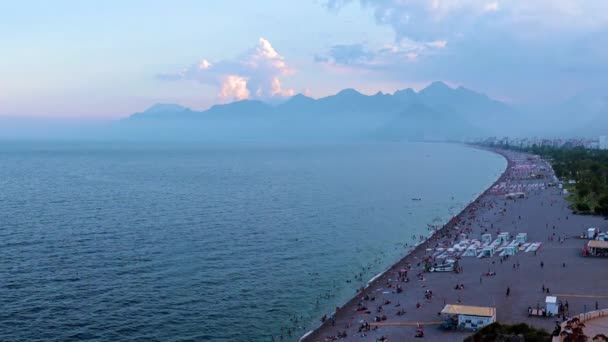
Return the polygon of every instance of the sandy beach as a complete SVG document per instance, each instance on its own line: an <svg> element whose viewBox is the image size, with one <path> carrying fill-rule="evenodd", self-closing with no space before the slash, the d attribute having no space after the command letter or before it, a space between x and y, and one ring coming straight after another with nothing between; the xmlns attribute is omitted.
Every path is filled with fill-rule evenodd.
<svg viewBox="0 0 608 342"><path fill-rule="evenodd" d="M543 307L547 291L564 303L568 303L569 315L608 307L608 294L601 291L608 286L608 273L605 269L608 259L581 256L585 240L578 238L589 227L597 227L604 232L608 223L601 217L572 215L561 189L545 186L554 180L553 171L547 163L528 154L511 151L496 151L508 160L507 169L495 183L441 229L355 295L351 300L338 309L332 319L330 315L320 327L307 335L302 341L375 341L384 337L388 341L414 340L417 323L431 323L424 327L425 339L436 341L460 341L474 332L442 331L437 324L445 319L440 313L445 304L455 304L496 307L497 322L506 323L524 322L551 332L556 325L556 317L528 317L528 307ZM527 233L527 242L540 242L542 246L535 252L520 252L505 259L497 253L487 258L459 257L461 272L425 272L423 260L437 254L437 248L449 248L466 234L466 239L481 239L481 234L490 233L494 240L501 231L513 236L519 233ZM362 325L380 320L383 324L401 322L402 326L384 326L361 330ZM526 197L522 199L506 199L504 193L515 191L525 192ZM531 173L544 175L542 179L531 179ZM398 272L407 268L407 277L400 277ZM488 277L487 272L496 274Z"/></svg>

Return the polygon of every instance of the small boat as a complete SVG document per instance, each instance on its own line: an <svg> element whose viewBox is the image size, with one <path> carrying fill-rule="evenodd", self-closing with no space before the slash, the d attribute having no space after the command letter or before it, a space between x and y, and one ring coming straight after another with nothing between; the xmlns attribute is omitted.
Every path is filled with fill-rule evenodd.
<svg viewBox="0 0 608 342"><path fill-rule="evenodd" d="M420 201L423 199L419 198L413 198L410 200L415 201Z"/></svg>

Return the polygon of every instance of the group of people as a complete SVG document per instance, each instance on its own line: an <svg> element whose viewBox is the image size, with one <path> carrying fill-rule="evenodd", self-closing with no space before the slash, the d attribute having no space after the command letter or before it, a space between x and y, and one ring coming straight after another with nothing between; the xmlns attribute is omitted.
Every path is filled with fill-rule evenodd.
<svg viewBox="0 0 608 342"><path fill-rule="evenodd" d="M457 285L453 288L456 290L464 290L464 284L455 284Z"/></svg>
<svg viewBox="0 0 608 342"><path fill-rule="evenodd" d="M468 208L459 215L453 218L449 223L443 227L447 229L436 230L434 235L429 241L428 246L423 245L419 248L424 248L431 247L436 244L439 247L444 244L447 246L451 240L457 240L461 238L461 234L471 234L474 230L482 233L483 231L488 232L488 227L493 231L499 231L503 228L498 228L501 224L501 219L506 226L510 223L517 226L527 217L518 213L512 214L513 206L520 206L520 204L510 204L513 202L505 202L503 207L499 197L490 197L486 196L478 199L472 203ZM393 305L389 308L390 301L384 299L380 293L387 294L393 301L397 302L395 294L400 294L404 292L410 293L409 285L402 285L411 281L408 277L410 272L414 272L419 281L424 281L426 276L422 267L426 263L432 265L435 260L427 253L425 254L423 249L422 253L416 253L410 260L413 264L405 264L400 270L398 269L384 275L382 280L375 282L374 289L369 288L361 289L361 294L367 293L374 294L379 297L378 301L383 300L384 304L377 305L381 303L371 304L376 298L367 294L362 297L356 308L357 314L351 318L359 320L362 315L370 314L371 317L367 317L368 320L378 322L387 320L387 316L395 315L402 316L407 312L401 307L397 308L400 304ZM505 265L501 267L510 268L512 262L514 272L520 268L519 261L519 257L509 258L509 255L500 256L500 263ZM423 312L416 315L421 315L428 310L420 309L425 305L431 301L433 294L431 290L427 289L424 292L424 300L417 301L415 306ZM365 321L359 328L358 332L363 336L372 329L374 330L378 329L378 325L371 325ZM495 276L496 272L491 268L497 267L495 261L491 260L492 265L488 265L487 272L482 272L480 278L480 284L484 276L486 277ZM453 289L463 291L466 285L459 282L453 286ZM387 341L387 337L378 335L381 331L375 332L376 341ZM426 239L426 236L418 235L412 235L412 241ZM563 243L563 238L554 233L549 237ZM502 181L508 181L515 178L508 174ZM509 297L511 293L511 289L507 285L506 292L506 296ZM462 265L456 265L455 271L462 271ZM493 209L490 213L483 211L483 207ZM467 288L475 288L475 284L467 283ZM458 297L458 303L462 302L460 295L463 293L455 293ZM549 289L543 286L543 293L549 293ZM557 229L548 224L546 226L548 233L550 228ZM513 220L507 218L507 213L515 219ZM491 215L501 215L505 216L504 218L496 217ZM539 260L542 269L545 264ZM521 295L516 289L515 295ZM351 336L356 333L353 329ZM384 291L378 293L370 291ZM371 314L370 310L377 313ZM489 278L487 282L493 282ZM435 276L429 276L431 279ZM553 202L549 204L553 206ZM417 260L418 264L413 260ZM542 189L535 189L539 191Z"/></svg>

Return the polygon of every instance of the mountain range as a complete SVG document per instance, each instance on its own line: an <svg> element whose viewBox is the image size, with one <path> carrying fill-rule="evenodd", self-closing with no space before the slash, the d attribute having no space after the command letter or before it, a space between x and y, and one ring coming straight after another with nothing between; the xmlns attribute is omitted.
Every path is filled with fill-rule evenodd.
<svg viewBox="0 0 608 342"><path fill-rule="evenodd" d="M411 89L400 90L390 94L379 92L374 95L365 95L353 89L345 89L334 95L316 99L299 94L277 105L270 104L256 100L245 100L214 106L204 111L197 111L175 104L157 104L142 112L131 115L124 123L131 128L149 130L160 125L164 135L175 129L177 136L215 140L229 139L246 140L271 139L346 139L415 140L440 140L501 134L519 113L507 104L463 87L453 88L442 82L435 82L417 92Z"/></svg>

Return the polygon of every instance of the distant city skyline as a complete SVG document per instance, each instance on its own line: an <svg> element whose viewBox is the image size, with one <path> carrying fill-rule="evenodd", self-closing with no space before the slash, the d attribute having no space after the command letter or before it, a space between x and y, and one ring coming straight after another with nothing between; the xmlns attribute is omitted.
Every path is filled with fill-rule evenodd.
<svg viewBox="0 0 608 342"><path fill-rule="evenodd" d="M26 1L0 3L0 39L3 45L0 69L0 117L26 117L104 119L120 118L158 103L174 103L201 110L216 104L241 99L256 99L270 101L300 93L316 98L333 94L344 88L353 88L363 93L389 92L410 87L419 90L434 81L443 81L454 86L462 85L509 103L558 103L582 91L608 88L608 2L563 0L512 1L450 0L409 1L387 0L318 0L291 2L274 0L205 2L195 1L106 1L99 3L68 1Z"/></svg>

